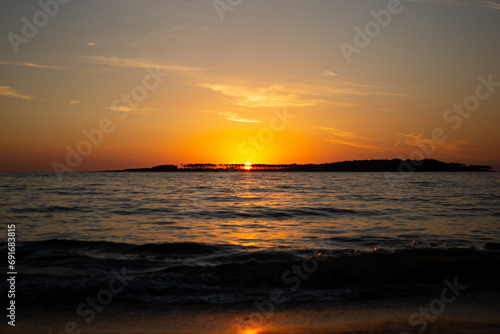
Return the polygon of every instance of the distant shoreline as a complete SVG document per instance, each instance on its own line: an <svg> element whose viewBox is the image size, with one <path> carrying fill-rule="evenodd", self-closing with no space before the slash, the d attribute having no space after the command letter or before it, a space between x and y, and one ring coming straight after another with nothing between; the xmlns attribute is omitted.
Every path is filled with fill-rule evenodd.
<svg viewBox="0 0 500 334"><path fill-rule="evenodd" d="M202 163L181 165L181 167L174 165L161 165L149 168L131 168L120 170L108 170L99 172L489 172L493 171L491 166L475 165L467 165L460 163L448 163L432 159L418 160L409 160L393 159L391 160L360 160L318 164L254 164L249 168L244 164L216 164Z"/></svg>

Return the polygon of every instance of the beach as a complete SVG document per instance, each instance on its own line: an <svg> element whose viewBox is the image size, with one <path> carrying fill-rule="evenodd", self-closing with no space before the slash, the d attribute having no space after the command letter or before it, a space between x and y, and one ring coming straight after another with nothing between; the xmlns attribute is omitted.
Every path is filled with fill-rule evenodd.
<svg viewBox="0 0 500 334"><path fill-rule="evenodd" d="M15 326L1 323L1 333L176 333L180 334L211 333L238 334L294 333L500 333L499 313L500 277L495 269L499 262L498 190L500 185L497 173L432 173L414 174L395 183L388 183L385 173L72 173L63 184L55 183L52 174L3 174L2 213L16 234L15 257ZM10 249L5 241L0 247L5 252ZM9 288L9 281L3 281L0 288Z"/></svg>
<svg viewBox="0 0 500 334"><path fill-rule="evenodd" d="M271 313L260 313L264 317L256 316L259 312L255 307L244 305L211 306L206 305L158 308L142 304L140 308L133 304L123 305L112 305L100 314L96 318L89 326L78 320L78 316L67 308L59 306L50 311L42 307L24 306L25 316L21 318L15 329L2 326L2 333L81 333L93 333L104 334L119 333L136 334L143 333L208 334L222 333L231 334L312 333L310 334L345 333L373 334L378 333L500 333L500 328L498 295L480 296L463 295L459 301L450 305L439 315L435 315L430 312L429 320L423 322L424 317L416 318L418 324L410 324L409 317L423 307L427 307L434 300L427 298L373 300L369 301L334 304L309 303L280 305ZM66 325L71 322L78 324L73 330L66 331ZM248 321L249 316L255 320Z"/></svg>
<svg viewBox="0 0 500 334"><path fill-rule="evenodd" d="M1 334L500 334L500 61L500 0L91 0L63 0L9 1L0 1L0 199Z"/></svg>

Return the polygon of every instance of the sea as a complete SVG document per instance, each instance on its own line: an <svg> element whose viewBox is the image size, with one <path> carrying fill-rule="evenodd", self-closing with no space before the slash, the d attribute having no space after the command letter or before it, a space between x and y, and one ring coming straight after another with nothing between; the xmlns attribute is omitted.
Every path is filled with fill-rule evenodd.
<svg viewBox="0 0 500 334"><path fill-rule="evenodd" d="M138 305L225 305L254 303L278 293L280 303L341 302L393 297L411 298L425 291L440 292L445 280L467 285L472 292L499 291L500 237L500 174L495 172L427 173L390 174L385 173L257 172L94 172L90 173L68 173L60 180L52 173L0 173L0 212L3 230L0 245L1 254L7 254L7 225L15 225L16 241L16 303L67 303L71 308L115 284L113 300ZM5 280L0 285L3 292L8 288Z"/></svg>

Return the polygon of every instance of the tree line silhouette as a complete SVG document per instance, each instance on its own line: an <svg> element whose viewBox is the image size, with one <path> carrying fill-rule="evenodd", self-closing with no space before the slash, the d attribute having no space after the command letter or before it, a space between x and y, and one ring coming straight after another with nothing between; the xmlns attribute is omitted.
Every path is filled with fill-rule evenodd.
<svg viewBox="0 0 500 334"><path fill-rule="evenodd" d="M492 171L492 166L474 165L467 165L460 163L448 163L432 159L418 160L384 159L386 160L357 160L318 164L253 164L250 171L274 171L307 172L414 172L479 172ZM127 172L153 172L196 171L247 171L244 164L222 164L200 163L184 164L179 166L173 165L162 165L149 168L129 169L121 170Z"/></svg>

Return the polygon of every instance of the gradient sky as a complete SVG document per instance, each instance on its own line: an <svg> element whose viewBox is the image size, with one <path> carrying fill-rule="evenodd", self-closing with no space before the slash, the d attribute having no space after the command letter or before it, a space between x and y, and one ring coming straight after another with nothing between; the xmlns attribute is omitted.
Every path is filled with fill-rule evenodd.
<svg viewBox="0 0 500 334"><path fill-rule="evenodd" d="M500 171L500 87L481 88L479 76L500 83L500 0L453 0L401 1L401 13L392 14L390 23L373 33L369 45L358 49L348 63L340 45L355 45L356 26L362 30L374 18L370 11L386 10L390 1L366 0L244 0L219 0L217 12L213 1L192 1L71 0L45 19L38 1L1 1L0 9L0 171L52 171L55 162L72 170L97 170L188 163L318 163L357 159L430 158L451 162L491 165ZM479 103L466 117L448 109L465 101ZM36 34L25 28L33 36L23 36L23 25L35 18L40 25ZM94 144L88 142L83 130L91 131L101 126L107 131L101 137L94 132ZM140 98L131 105L113 102L133 93ZM446 140L439 142L432 140L435 129L440 129ZM163 73L158 82L148 77L144 86L144 77L158 71ZM68 149L83 152L78 159L73 156L67 161ZM13 48L13 36L27 39ZM482 99L473 98L478 88ZM283 121L277 115L291 115Z"/></svg>

